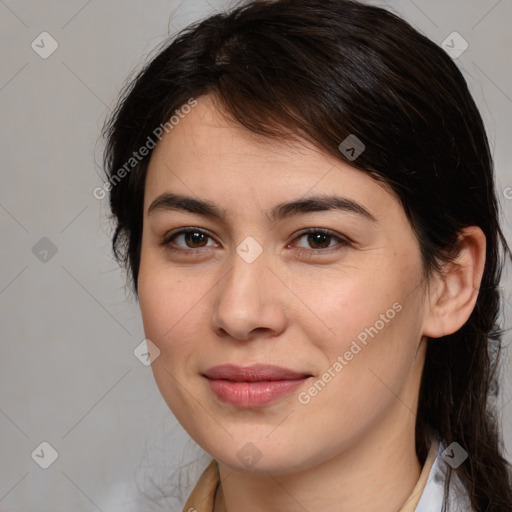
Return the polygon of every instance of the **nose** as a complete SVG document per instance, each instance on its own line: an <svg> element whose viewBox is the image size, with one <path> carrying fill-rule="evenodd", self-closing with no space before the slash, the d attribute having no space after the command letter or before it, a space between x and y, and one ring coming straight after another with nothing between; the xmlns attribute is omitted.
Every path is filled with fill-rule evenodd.
<svg viewBox="0 0 512 512"><path fill-rule="evenodd" d="M249 263L236 253L233 254L231 269L215 288L216 294L212 319L212 327L218 336L243 341L247 341L257 338L278 336L286 327L286 304L290 299L288 290L271 269L264 252L254 261Z"/></svg>

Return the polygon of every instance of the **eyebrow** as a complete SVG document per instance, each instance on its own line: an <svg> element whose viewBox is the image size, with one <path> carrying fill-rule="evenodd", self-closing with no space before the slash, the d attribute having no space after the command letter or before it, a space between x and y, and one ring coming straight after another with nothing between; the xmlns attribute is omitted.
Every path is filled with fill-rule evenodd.
<svg viewBox="0 0 512 512"><path fill-rule="evenodd" d="M278 221L292 216L314 212L334 210L342 211L359 215L373 222L378 220L363 206L350 198L334 195L315 195L309 197L281 203L272 208L267 216L270 221ZM226 210L219 208L216 204L209 201L174 193L163 193L153 200L147 211L148 216L159 211L183 211L225 221L227 216Z"/></svg>

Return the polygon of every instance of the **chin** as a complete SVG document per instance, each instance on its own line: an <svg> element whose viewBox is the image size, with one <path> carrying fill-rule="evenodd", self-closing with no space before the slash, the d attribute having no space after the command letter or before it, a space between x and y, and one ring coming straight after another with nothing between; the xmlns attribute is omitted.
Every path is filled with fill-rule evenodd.
<svg viewBox="0 0 512 512"><path fill-rule="evenodd" d="M218 461L232 470L237 472L248 473L271 473L275 475L285 475L303 471L315 466L318 462L314 454L305 453L304 446L300 444L286 445L281 441L274 443L268 439L264 440L264 435L261 439L257 436L244 435L230 440L224 450L217 444L213 447L204 446L205 450Z"/></svg>

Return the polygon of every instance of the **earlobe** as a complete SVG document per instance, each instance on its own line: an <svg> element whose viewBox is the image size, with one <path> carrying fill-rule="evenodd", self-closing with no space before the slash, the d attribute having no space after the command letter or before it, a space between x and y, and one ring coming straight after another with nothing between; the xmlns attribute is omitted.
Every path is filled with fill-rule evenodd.
<svg viewBox="0 0 512 512"><path fill-rule="evenodd" d="M486 238L482 230L476 226L463 228L459 234L459 251L457 257L444 265L442 272L436 274L429 288L427 305L428 309L425 317L423 335L432 338L437 338L454 333L462 327L471 315L477 300L485 265L486 249Z"/></svg>

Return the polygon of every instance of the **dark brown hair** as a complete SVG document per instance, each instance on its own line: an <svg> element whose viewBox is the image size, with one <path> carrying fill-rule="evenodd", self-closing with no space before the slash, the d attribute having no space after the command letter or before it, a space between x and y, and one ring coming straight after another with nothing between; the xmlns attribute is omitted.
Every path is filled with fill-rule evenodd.
<svg viewBox="0 0 512 512"><path fill-rule="evenodd" d="M128 86L106 128L105 170L110 181L161 124L192 97L210 94L231 118L254 133L280 138L296 136L309 140L318 147L388 185L398 197L420 243L425 275L429 275L452 257L459 231L466 226L479 226L486 235L486 264L477 303L468 321L457 333L429 341L420 392L416 429L416 452L423 463L433 435L447 443L458 442L470 456L456 471L471 497L472 507L479 512L511 511L512 495L510 468L502 455L503 447L497 424L497 413L492 398L497 396L502 333L498 324L501 270L510 251L500 227L492 160L483 122L463 76L448 54L402 19L384 9L348 0L264 0L247 2L226 13L217 14L191 26L165 45ZM144 187L149 156L135 165L123 179L111 184L110 205L116 225L112 246L118 261L127 266L136 295L142 230ZM354 162L337 148L348 135L356 135L367 148Z"/></svg>

